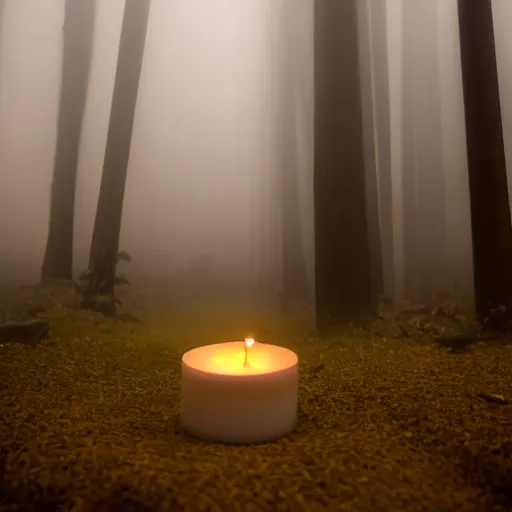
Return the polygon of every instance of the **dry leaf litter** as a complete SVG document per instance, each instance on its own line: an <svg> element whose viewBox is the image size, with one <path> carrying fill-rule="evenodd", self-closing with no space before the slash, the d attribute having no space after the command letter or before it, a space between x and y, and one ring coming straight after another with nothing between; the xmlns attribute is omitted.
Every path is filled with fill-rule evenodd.
<svg viewBox="0 0 512 512"><path fill-rule="evenodd" d="M105 320L85 312L54 307L41 313L51 324L51 336L39 345L5 344L0 347L0 510L129 511L177 510L196 511L403 511L510 511L512 507L512 406L483 399L489 395L512 397L512 350L509 344L477 343L466 353L454 353L422 337L397 337L388 329L348 329L324 340L277 323L270 333L265 327L266 341L279 343L297 351L301 361L299 425L294 433L276 442L254 446L228 446L201 442L187 437L179 429L180 356L186 348L229 338L239 327L231 316L215 327L191 313L188 324L183 313L160 324L134 325Z"/></svg>

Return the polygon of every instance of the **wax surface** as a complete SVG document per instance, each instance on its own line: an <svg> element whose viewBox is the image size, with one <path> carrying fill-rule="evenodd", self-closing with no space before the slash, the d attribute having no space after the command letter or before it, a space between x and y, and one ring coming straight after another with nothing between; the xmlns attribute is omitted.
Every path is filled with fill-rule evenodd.
<svg viewBox="0 0 512 512"><path fill-rule="evenodd" d="M298 356L293 352L285 348L262 343L256 343L248 349L248 365L244 366L245 352L245 342L229 342L199 347L188 352L183 357L183 363L196 370L221 375L253 375L271 373L289 368L298 363Z"/></svg>
<svg viewBox="0 0 512 512"><path fill-rule="evenodd" d="M297 420L298 384L298 356L292 351L282 347L257 342L248 349L248 365L244 365L245 357L245 342L239 341L205 346L194 349L183 355L182 362L180 417L181 426L189 434L204 440L226 443L243 444L266 442L287 434L295 428Z"/></svg>

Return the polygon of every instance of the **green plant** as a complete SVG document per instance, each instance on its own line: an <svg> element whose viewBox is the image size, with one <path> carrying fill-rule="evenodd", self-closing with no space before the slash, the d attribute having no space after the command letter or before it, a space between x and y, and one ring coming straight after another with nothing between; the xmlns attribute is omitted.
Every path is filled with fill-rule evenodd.
<svg viewBox="0 0 512 512"><path fill-rule="evenodd" d="M93 265L79 276L79 283L75 283L75 286L82 299L80 307L102 313L106 317L114 316L117 311L117 306L121 304L119 297L115 295L116 286L123 284L130 284L129 280L123 275L117 272L117 267L120 261L132 262L131 256L125 251L120 251L115 258L110 258L105 250L102 257L95 259Z"/></svg>

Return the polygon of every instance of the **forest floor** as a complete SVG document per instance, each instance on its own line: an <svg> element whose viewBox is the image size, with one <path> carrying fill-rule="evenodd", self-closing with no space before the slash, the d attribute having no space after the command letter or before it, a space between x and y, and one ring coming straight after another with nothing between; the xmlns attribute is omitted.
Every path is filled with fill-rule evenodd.
<svg viewBox="0 0 512 512"><path fill-rule="evenodd" d="M53 298L40 310L30 299L30 312L51 322L50 338L34 346L8 342L0 347L0 510L60 510L78 512L109 510L265 511L340 510L365 512L394 511L511 511L512 502L512 344L480 342L463 352L454 352L431 341L426 334L398 335L377 320L362 329L351 327L327 339L316 338L301 319L239 311L140 311L144 324L110 321L88 312L69 309ZM181 433L178 422L181 353L191 346L240 338L255 325L260 340L288 346L300 355L299 421L296 431L279 441L255 446L228 446L196 441ZM19 310L27 299L8 299L6 309ZM503 400L492 401L494 395L503 395Z"/></svg>

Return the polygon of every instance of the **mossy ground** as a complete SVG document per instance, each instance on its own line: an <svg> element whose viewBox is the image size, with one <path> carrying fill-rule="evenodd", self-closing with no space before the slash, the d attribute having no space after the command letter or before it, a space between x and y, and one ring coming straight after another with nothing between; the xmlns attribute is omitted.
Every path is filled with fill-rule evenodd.
<svg viewBox="0 0 512 512"><path fill-rule="evenodd" d="M150 311L140 315L147 324L123 324L81 311L53 306L40 315L51 322L51 337L36 347L10 343L0 347L0 445L2 460L0 510L65 510L77 512L108 510L314 511L318 510L377 511L504 511L512 508L512 406L492 404L477 396L482 393L496 393L512 398L512 350L509 344L478 343L468 353L454 353L421 338L392 338L350 328L328 339L313 338L305 323L293 319L240 311ZM180 368L180 354L187 348L201 344L241 338L249 328L263 339L293 348L301 358L299 424L295 432L281 441L257 446L228 446L199 442L184 436L178 425Z"/></svg>

